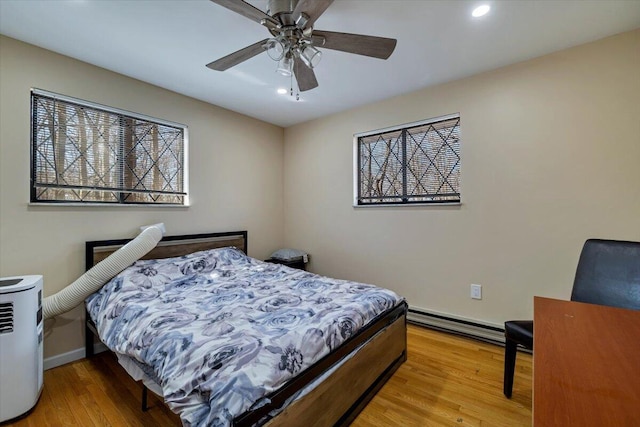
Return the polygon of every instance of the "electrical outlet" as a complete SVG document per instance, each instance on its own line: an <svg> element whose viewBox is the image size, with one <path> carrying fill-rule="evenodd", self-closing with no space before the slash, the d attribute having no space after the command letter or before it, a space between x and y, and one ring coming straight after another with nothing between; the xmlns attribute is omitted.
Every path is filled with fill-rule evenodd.
<svg viewBox="0 0 640 427"><path fill-rule="evenodd" d="M482 286L478 284L471 284L470 291L470 297L473 299L482 299Z"/></svg>

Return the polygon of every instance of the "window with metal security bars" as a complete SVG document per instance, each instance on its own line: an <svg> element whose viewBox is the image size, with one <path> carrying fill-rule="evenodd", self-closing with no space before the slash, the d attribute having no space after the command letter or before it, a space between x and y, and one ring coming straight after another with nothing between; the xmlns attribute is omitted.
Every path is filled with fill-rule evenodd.
<svg viewBox="0 0 640 427"><path fill-rule="evenodd" d="M402 126L355 135L357 166L355 175L355 206L361 206L416 204L460 203L460 118L457 114Z"/></svg>
<svg viewBox="0 0 640 427"><path fill-rule="evenodd" d="M34 89L31 94L32 129L31 160L31 202L52 203L119 204L188 205L187 178L185 168L187 129L183 126L64 96Z"/></svg>

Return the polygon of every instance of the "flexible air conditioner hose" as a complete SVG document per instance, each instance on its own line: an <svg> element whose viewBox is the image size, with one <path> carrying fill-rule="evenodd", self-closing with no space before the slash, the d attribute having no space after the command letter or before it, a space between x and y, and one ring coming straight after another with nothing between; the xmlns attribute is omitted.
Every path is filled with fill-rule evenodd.
<svg viewBox="0 0 640 427"><path fill-rule="evenodd" d="M138 236L93 267L75 281L57 293L45 298L43 302L43 313L45 319L59 315L69 311L84 301L90 295L98 290L109 280L153 249L161 239L163 234L160 226L151 226L144 229Z"/></svg>

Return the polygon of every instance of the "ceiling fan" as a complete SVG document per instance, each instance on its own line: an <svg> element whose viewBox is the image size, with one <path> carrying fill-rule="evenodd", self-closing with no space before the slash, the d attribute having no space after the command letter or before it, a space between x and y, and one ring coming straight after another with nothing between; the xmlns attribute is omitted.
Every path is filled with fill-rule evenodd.
<svg viewBox="0 0 640 427"><path fill-rule="evenodd" d="M383 59L387 59L393 52L397 43L396 39L338 32L314 30L313 24L328 7L332 4L334 0L268 0L268 8L266 13L241 0L210 0L215 3L265 26L272 36L207 64L208 68L219 71L224 71L265 51L273 60L278 61L278 71L283 75L295 77L299 91L306 91L317 87L318 83L313 69L319 62L321 55L318 47Z"/></svg>

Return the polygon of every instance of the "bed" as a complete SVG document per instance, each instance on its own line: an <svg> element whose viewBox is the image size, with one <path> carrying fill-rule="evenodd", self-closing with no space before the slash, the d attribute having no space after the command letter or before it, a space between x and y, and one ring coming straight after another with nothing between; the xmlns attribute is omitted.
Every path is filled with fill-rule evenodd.
<svg viewBox="0 0 640 427"><path fill-rule="evenodd" d="M289 425L348 425L406 359L406 302L390 291L368 285L326 278L311 273L247 257L247 231L164 237L157 247L87 300L86 349L88 358L93 354L94 336L103 341L118 357L119 362L133 378L164 398L166 404L180 415L184 425L284 426ZM186 360L185 366L205 367L190 381L185 373L188 369L160 358L158 354L175 353L159 346L150 358L152 346L149 322L164 328L166 320L170 319L169 335L193 339L178 352L177 359ZM131 239L86 242L86 268L90 268ZM189 308L186 313L164 315L168 307L143 306L137 298L151 294L170 302L195 295L193 302L175 305ZM233 357L222 339L224 334L244 343L232 347L246 349L260 346L260 353L246 350ZM172 276L171 280L163 280L161 286L138 273L150 268L159 271L158 276ZM295 327L279 327L282 316L273 313L285 313ZM245 319L242 325L230 323L229 317ZM200 346L202 335L207 335L207 347ZM351 308L356 300L368 308ZM212 308L195 312L195 305ZM248 300L259 308L253 313ZM289 305L287 294L296 301ZM128 304L135 304L134 316ZM311 318L316 324L304 324ZM258 329L243 330L249 325ZM293 288L302 293L291 294ZM224 354L222 364L218 355ZM182 316L182 323L174 321Z"/></svg>

